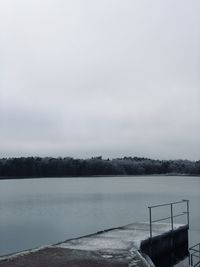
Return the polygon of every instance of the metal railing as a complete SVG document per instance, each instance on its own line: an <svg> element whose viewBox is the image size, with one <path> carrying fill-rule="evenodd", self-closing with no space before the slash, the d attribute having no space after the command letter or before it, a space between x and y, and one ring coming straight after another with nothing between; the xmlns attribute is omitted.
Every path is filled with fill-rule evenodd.
<svg viewBox="0 0 200 267"><path fill-rule="evenodd" d="M195 267L196 267L200 266L200 243L197 244L189 248L189 258L190 266Z"/></svg>
<svg viewBox="0 0 200 267"><path fill-rule="evenodd" d="M174 218L182 216L186 216L187 218L187 225L189 229L189 200L182 200L180 201L174 202L157 205L148 207L149 211L149 215L150 231L150 237L152 240L152 227L153 223L168 220L170 220L171 224L171 231L175 230L174 229ZM169 206L170 208L170 215L169 217L161 218L156 220L152 220L152 209L157 208L163 207L165 206ZM186 205L186 210L178 214L175 214L174 216L174 206L179 204L183 204L184 202Z"/></svg>

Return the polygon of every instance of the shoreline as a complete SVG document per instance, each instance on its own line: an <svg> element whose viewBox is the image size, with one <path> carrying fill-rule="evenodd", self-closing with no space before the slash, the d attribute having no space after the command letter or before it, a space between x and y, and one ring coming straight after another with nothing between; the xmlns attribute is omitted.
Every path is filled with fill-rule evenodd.
<svg viewBox="0 0 200 267"><path fill-rule="evenodd" d="M0 180L14 180L33 179L41 179L60 178L98 178L103 178L107 177L108 178L112 178L117 177L115 178L126 177L144 177L142 176L149 177L155 176L160 177L162 176L167 177L172 177L176 176L183 177L200 177L200 175L196 174L190 174L172 173L168 173L164 174L151 174L131 175L126 174L122 175L103 175L79 176L40 176L42 177L34 176L23 176L25 177L19 176L0 176Z"/></svg>

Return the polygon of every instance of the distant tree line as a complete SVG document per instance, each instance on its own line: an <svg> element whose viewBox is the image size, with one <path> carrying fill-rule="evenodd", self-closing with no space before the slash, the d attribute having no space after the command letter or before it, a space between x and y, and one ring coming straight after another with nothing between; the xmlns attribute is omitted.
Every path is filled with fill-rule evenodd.
<svg viewBox="0 0 200 267"><path fill-rule="evenodd" d="M70 157L60 158L55 158L47 157L43 158L39 157L22 157L20 158L4 158L0 159L0 177L4 178L5 177L60 177L86 176L103 175L139 175L162 174L173 174L200 175L200 161L178 160L154 160L146 158L132 157L128 157L112 159L102 159L102 157L96 157L88 159L75 159Z"/></svg>

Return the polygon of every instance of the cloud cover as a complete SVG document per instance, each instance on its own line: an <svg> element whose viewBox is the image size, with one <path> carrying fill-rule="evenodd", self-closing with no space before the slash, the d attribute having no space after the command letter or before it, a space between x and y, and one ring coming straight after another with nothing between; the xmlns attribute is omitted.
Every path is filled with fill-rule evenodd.
<svg viewBox="0 0 200 267"><path fill-rule="evenodd" d="M200 32L200 2L196 0L191 1L187 0L122 1L64 0L1 0L0 5L0 143L0 157L37 155L87 157L98 155L105 157L116 157L126 155L133 155L165 159L174 158L200 159Z"/></svg>

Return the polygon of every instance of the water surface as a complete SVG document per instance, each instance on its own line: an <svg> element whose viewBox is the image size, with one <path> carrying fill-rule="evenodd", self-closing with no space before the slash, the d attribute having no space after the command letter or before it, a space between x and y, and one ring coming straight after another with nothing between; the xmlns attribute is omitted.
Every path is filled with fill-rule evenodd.
<svg viewBox="0 0 200 267"><path fill-rule="evenodd" d="M200 201L200 177L192 177L140 176L137 177L108 177L86 178L54 178L34 179L12 180L0 180L0 253L1 255L35 247L58 242L71 238L92 233L104 229L122 225L137 221L148 221L148 206L165 202L177 201L181 199L190 199L190 242L193 244L200 241L200 215L199 211ZM155 217L169 215L169 209L162 209L152 215ZM185 222L184 218L179 218L175 222Z"/></svg>

